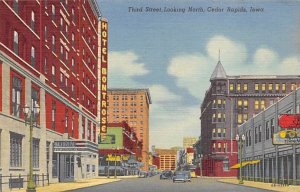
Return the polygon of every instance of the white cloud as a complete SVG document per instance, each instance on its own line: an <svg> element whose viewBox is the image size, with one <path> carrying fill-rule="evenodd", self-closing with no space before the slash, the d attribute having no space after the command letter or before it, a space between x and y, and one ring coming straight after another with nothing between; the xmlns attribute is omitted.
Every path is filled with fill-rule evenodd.
<svg viewBox="0 0 300 192"><path fill-rule="evenodd" d="M260 66L265 66L269 67L270 66L278 63L278 55L273 51L269 49L265 48L261 48L257 50L256 51L254 55L253 61L255 65Z"/></svg>
<svg viewBox="0 0 300 192"><path fill-rule="evenodd" d="M206 46L207 52L207 57L211 57L214 61L218 61L219 55L219 49L220 51L220 56L221 60L223 63L227 63L227 65L240 65L240 64L245 62L247 58L247 50L244 44L237 42L234 41L224 36L220 35L219 35L210 39Z"/></svg>
<svg viewBox="0 0 300 192"><path fill-rule="evenodd" d="M279 68L279 72L280 70L283 74L294 75L299 75L300 71L300 58L295 56L291 56L291 57L286 58L280 63Z"/></svg>
<svg viewBox="0 0 300 192"><path fill-rule="evenodd" d="M148 89L150 89L152 101L156 103L171 102L177 102L181 100L181 98L180 96L175 94L168 90L165 86L161 85L153 85Z"/></svg>
<svg viewBox="0 0 300 192"><path fill-rule="evenodd" d="M134 52L128 51L118 52L112 51L107 55L109 56L108 63L109 61L108 69L109 87L130 87L130 88L139 86L138 82L133 80L134 77L142 76L148 74L149 72L146 68L144 63L139 62L139 57Z"/></svg>
<svg viewBox="0 0 300 192"><path fill-rule="evenodd" d="M187 89L191 95L195 97L199 97L203 88L202 86L207 84L203 83L206 82L204 81L209 82L209 76L211 72L211 68L213 67L212 63L213 63L211 59L200 55L195 54L193 55L181 55L176 57L171 60L169 66L167 70L169 74L175 77L176 77L176 83L178 87L181 87Z"/></svg>

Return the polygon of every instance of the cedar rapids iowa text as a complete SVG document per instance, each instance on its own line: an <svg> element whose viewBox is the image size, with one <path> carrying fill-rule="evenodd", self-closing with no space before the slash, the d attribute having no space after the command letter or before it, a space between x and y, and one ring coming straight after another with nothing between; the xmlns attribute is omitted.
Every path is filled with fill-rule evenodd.
<svg viewBox="0 0 300 192"><path fill-rule="evenodd" d="M165 12L180 13L191 12L196 13L194 12L205 13L205 12L212 13L219 13L226 12L235 13L260 12L264 12L264 8L260 7L209 7L205 8L201 7L196 7L190 6L186 8L184 7L177 7L173 6L175 7L128 7L128 12L134 12L132 13L141 12L161 12L161 13Z"/></svg>

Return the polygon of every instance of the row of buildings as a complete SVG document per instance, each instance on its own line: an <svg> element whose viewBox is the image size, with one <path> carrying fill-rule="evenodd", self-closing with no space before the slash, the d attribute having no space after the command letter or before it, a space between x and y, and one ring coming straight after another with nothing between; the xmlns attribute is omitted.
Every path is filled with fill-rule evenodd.
<svg viewBox="0 0 300 192"><path fill-rule="evenodd" d="M29 161L32 160L33 173L36 181L46 178L51 182L62 182L97 176L98 172L98 146L99 110L97 106L98 98L99 64L99 42L101 13L95 0L83 0L73 1L69 0L53 1L40 0L24 1L12 0L14 1L0 1L0 133L0 173L2 177L2 189L19 186L26 187L27 175L30 171ZM30 116L26 115L23 110L29 107ZM30 155L30 139L32 139L32 154ZM28 124L33 125L31 138L31 130ZM22 178L14 180L15 176ZM11 178L5 177L11 175Z"/></svg>
<svg viewBox="0 0 300 192"><path fill-rule="evenodd" d="M195 158L194 162L199 166L198 173L205 176L237 176L237 169L232 169L238 162L238 146L235 138L236 134L244 133L246 137L246 147L243 156L248 162L244 172L245 176L252 178L260 178L260 180L269 181L276 179L288 180L287 178L294 180L298 178L299 171L296 171L296 149L294 145L275 146L272 142L273 134L280 130L278 126L278 115L285 113L297 113L296 108L297 98L292 95L298 94L296 90L300 84L300 75L248 75L228 76L219 60L210 78L210 86L206 93L203 101L201 105L201 135L198 141L194 144L195 152ZM290 153L281 152L286 150ZM261 160L259 161L250 161L252 160Z"/></svg>
<svg viewBox="0 0 300 192"><path fill-rule="evenodd" d="M44 179L50 182L63 182L98 176L100 170L99 165L115 160L112 156L116 151L129 160L140 162L140 169L148 170L147 160L149 149L149 106L151 102L150 94L148 89L107 89L107 21L102 17L97 0L34 0L30 1L6 0L0 2L0 148L0 173L2 180L1 189L17 187L26 187L27 177L31 169L29 164L32 160L32 168L36 184ZM116 143L113 139L121 135L123 140ZM106 145L108 149L100 148ZM112 127L108 131L107 126Z"/></svg>

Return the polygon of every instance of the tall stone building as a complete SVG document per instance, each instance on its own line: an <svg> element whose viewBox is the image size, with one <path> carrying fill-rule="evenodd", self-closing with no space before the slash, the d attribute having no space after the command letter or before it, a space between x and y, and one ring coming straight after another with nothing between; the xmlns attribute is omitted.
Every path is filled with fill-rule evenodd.
<svg viewBox="0 0 300 192"><path fill-rule="evenodd" d="M5 176L23 176L29 174L29 159L32 158L33 164L33 173L38 175L34 178L42 179L42 175L49 175L50 182L69 181L98 176L98 149L96 136L98 121L97 99L98 77L97 71L98 51L98 23L101 15L96 0L79 0L73 1L63 0L57 1L51 0L34 0L30 1L12 0L10 1L0 1L0 132L0 159L1 163L0 175ZM40 114L34 118L35 122L33 129L32 155L30 158L30 130L26 116L22 110L27 106L40 108ZM8 177L3 177L1 182L8 183L12 181ZM4 191L9 185L2 185Z"/></svg>
<svg viewBox="0 0 300 192"><path fill-rule="evenodd" d="M148 156L149 152L149 108L151 103L151 99L149 89L108 89L107 96L108 94L108 104L107 108L108 110L107 115L107 119L109 123L118 123L124 121L126 121L136 134L138 139L143 142L142 161L144 164L143 169L148 171L148 166L149 160Z"/></svg>
<svg viewBox="0 0 300 192"><path fill-rule="evenodd" d="M220 61L219 60L210 78L210 86L206 93L203 101L201 105L201 114L200 118L201 122L201 146L203 175L210 176L236 176L236 170L230 170L230 166L234 165L237 161L237 147L235 139L235 136L237 132L237 127L253 116L271 105L298 87L300 83L300 76L282 75L245 75L231 76L227 75Z"/></svg>

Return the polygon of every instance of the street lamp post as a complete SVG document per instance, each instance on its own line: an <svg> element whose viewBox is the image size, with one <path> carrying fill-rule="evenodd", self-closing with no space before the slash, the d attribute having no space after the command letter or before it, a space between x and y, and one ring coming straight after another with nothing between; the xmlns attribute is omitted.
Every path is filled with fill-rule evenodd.
<svg viewBox="0 0 300 192"><path fill-rule="evenodd" d="M114 154L115 158L115 165L114 178L117 178L116 169L117 156L117 152L119 149L119 147L116 147L114 152L115 156Z"/></svg>
<svg viewBox="0 0 300 192"><path fill-rule="evenodd" d="M238 141L238 157L240 157L239 160L240 167L239 170L239 184L243 184L244 182L243 183L242 170L242 166L243 150L243 145L245 140L245 136L244 134L240 137L237 133L236 138L237 143Z"/></svg>
<svg viewBox="0 0 300 192"><path fill-rule="evenodd" d="M199 159L200 163L199 161L200 174L201 178L203 176L202 169L202 154L199 154Z"/></svg>
<svg viewBox="0 0 300 192"><path fill-rule="evenodd" d="M40 108L38 104L36 103L33 104L35 105L31 107L31 108L26 105L25 106L23 110L23 111L25 115L25 125L28 125L28 123L30 127L29 144L30 142L29 160L29 178L27 186L27 192L36 192L36 188L35 184L33 180L33 158L32 159L33 153L33 129L34 123L37 123L38 121L38 117L40 110Z"/></svg>

